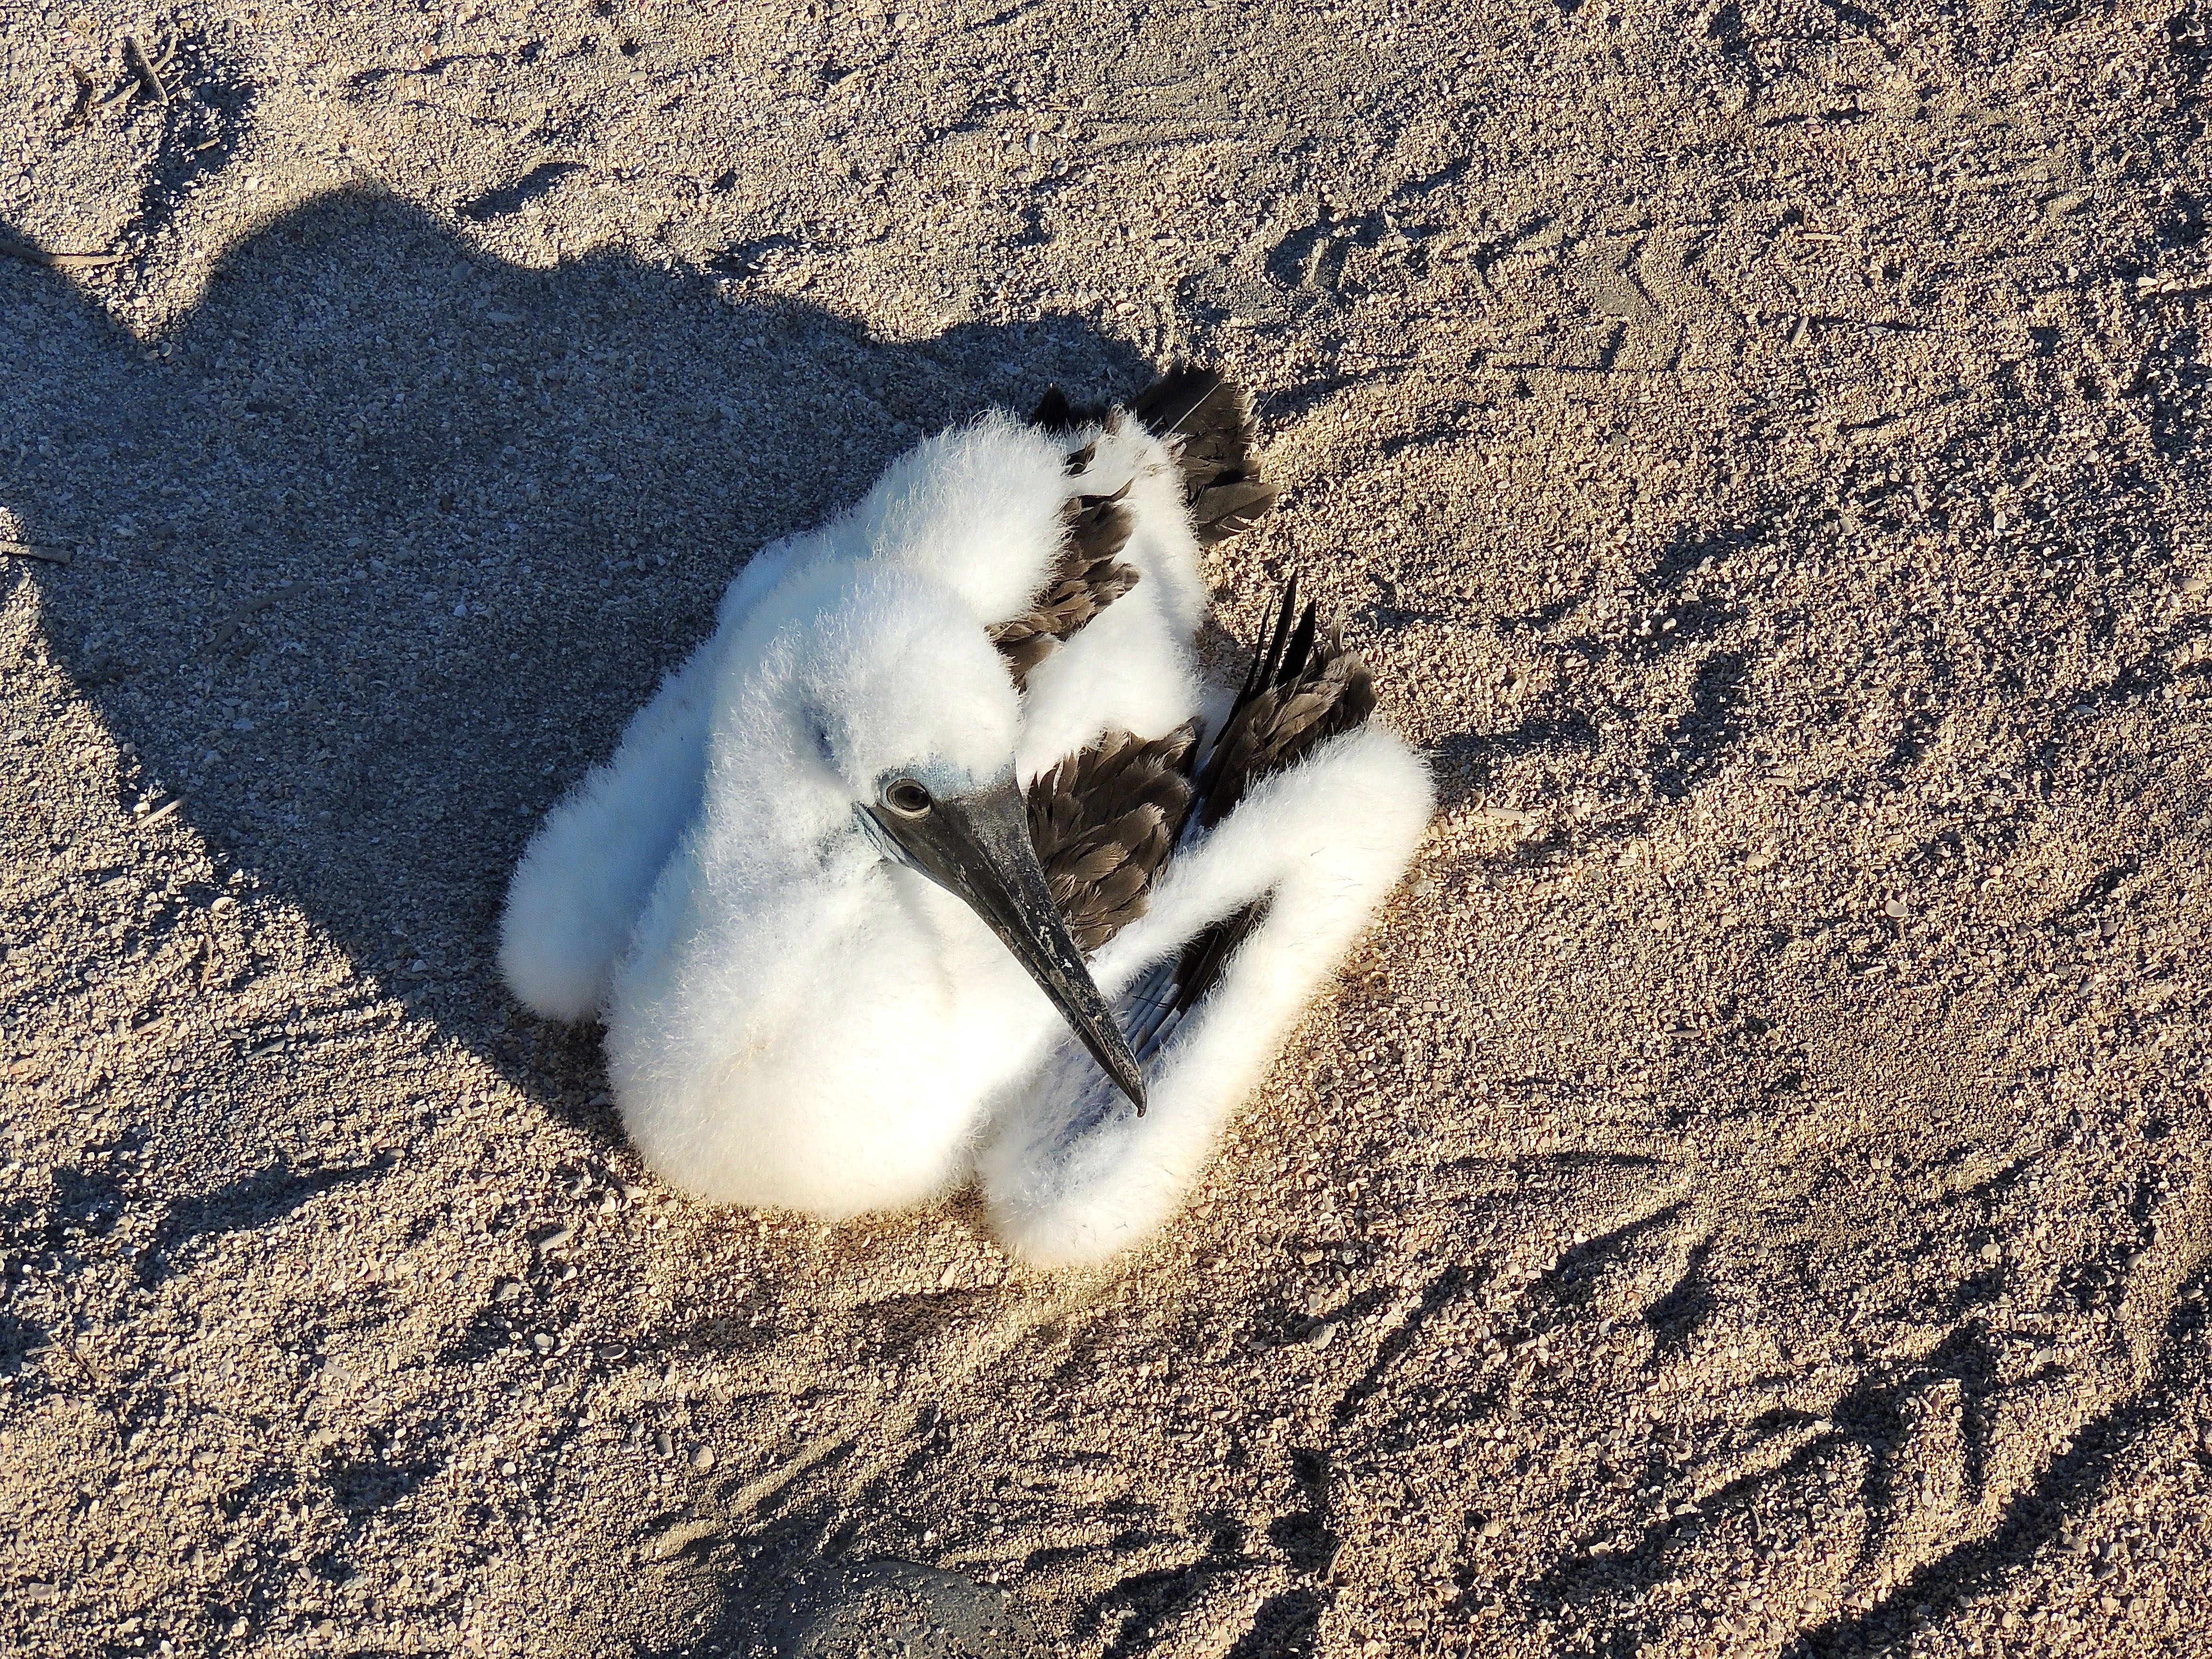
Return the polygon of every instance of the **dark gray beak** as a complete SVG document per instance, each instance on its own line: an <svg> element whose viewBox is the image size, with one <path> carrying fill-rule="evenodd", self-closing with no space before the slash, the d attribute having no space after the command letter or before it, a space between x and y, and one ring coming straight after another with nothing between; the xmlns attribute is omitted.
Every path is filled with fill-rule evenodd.
<svg viewBox="0 0 2212 1659"><path fill-rule="evenodd" d="M1011 775L981 790L959 797L937 798L912 779L896 779L884 787L881 801L862 809L910 864L968 904L1013 954L1055 1006L1096 1060L1142 1115L1146 1106L1141 1068L1091 978L1054 902L1029 835L1023 798Z"/></svg>

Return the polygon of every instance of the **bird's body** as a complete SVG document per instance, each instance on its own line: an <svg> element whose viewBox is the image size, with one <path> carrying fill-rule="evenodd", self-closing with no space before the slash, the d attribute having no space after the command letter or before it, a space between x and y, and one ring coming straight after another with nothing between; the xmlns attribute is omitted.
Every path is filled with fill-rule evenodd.
<svg viewBox="0 0 2212 1659"><path fill-rule="evenodd" d="M1176 441L1202 446L1224 417L1247 435L1243 404L1208 375L1163 382L1187 430L1164 439L1135 418L1057 411L1056 430L996 415L922 442L830 525L763 550L730 586L712 635L632 722L615 757L555 809L516 872L502 930L501 967L525 1004L558 1018L605 1018L608 1066L628 1131L656 1170L706 1197L840 1216L922 1200L978 1168L1000 1233L1033 1259L1091 1260L1133 1242L1164 1218L1286 1030L1401 872L1429 811L1425 775L1396 738L1354 718L1281 768L1238 772L1235 810L1212 814L1193 725L1207 723L1194 642L1206 611L1191 496L1231 523L1267 498L1231 464L1204 484ZM1167 1006L1182 1000L1133 1052L1121 1033L1148 1024L1139 1000Z"/></svg>

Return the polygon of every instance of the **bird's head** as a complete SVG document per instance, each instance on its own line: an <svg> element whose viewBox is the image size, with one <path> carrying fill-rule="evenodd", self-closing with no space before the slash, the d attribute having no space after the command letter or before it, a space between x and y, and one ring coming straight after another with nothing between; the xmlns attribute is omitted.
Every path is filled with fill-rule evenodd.
<svg viewBox="0 0 2212 1659"><path fill-rule="evenodd" d="M972 607L947 586L911 574L874 571L857 576L811 619L795 660L799 729L850 800L854 828L882 858L917 871L965 902L1018 960L1109 1076L1141 1111L1146 1098L1141 1069L1093 981L1052 897L1029 834L1024 799L1013 768L1022 710L1007 668Z"/></svg>

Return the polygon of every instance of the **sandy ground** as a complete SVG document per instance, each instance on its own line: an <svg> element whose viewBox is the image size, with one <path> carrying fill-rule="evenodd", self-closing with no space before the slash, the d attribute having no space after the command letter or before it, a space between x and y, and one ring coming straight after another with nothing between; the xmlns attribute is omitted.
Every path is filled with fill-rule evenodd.
<svg viewBox="0 0 2212 1659"><path fill-rule="evenodd" d="M2212 1108L2206 1091L2212 765L2205 7L1945 3L933 0L826 6L96 6L4 1L0 31L0 1647L23 1656L460 1654L1692 1655L2201 1654L2212 1636ZM845 501L917 433L1043 386L1127 392L1179 357L1222 362L1256 389L1282 511L1212 559L1224 617L1247 637L1288 571L1339 605L1445 800L1411 881L1239 1123L1194 1208L1144 1253L1095 1275L1038 1275L995 1251L969 1199L841 1228L693 1205L642 1176L607 1109L595 1040L520 1015L489 963L497 899L532 823L706 628L715 593L751 549Z"/></svg>

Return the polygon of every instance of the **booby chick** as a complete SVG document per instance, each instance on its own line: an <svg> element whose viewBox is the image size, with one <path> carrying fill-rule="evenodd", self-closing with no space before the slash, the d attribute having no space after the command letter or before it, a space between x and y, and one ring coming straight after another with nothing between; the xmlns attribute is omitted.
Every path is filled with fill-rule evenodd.
<svg viewBox="0 0 2212 1659"><path fill-rule="evenodd" d="M1291 591L1233 697L1202 684L1194 646L1208 606L1199 550L1269 510L1275 491L1251 472L1249 404L1210 371L1183 370L1120 409L1075 409L1054 392L1025 422L998 411L916 445L845 514L757 553L725 592L714 632L631 722L614 756L551 811L514 875L502 921L500 964L518 998L549 1018L605 1020L607 1066L626 1130L659 1174L709 1199L842 1216L917 1203L976 1173L1001 1239L1037 1263L1091 1262L1140 1241L1175 1209L1232 1111L1405 868L1432 807L1426 771L1401 740L1376 722L1368 671Z"/></svg>

